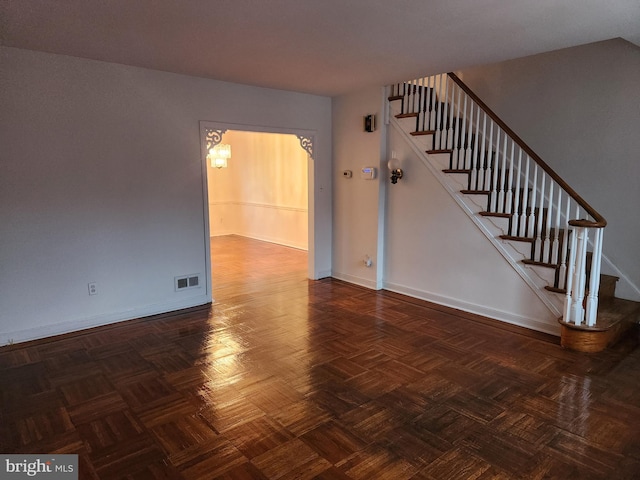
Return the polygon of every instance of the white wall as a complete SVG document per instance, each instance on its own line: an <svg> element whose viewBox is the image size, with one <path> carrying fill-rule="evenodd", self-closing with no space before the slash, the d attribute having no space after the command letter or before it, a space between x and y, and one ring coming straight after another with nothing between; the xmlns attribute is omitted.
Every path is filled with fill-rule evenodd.
<svg viewBox="0 0 640 480"><path fill-rule="evenodd" d="M316 218L311 239L315 277L330 275L331 262L331 102L329 98L246 86L76 58L2 47L0 51L0 298L0 344L36 338L95 325L206 303L210 298L209 287L175 293L173 276L205 272L205 262L204 200L199 122L205 120L316 131L312 177L315 187L311 199ZM87 282L97 282L98 295L88 296Z"/></svg>
<svg viewBox="0 0 640 480"><path fill-rule="evenodd" d="M295 135L236 131L231 130L222 135L222 143L231 144L232 156L227 168L216 169L209 164L207 168L209 196L210 236L234 234L308 250L308 185L307 176L308 155Z"/></svg>
<svg viewBox="0 0 640 480"><path fill-rule="evenodd" d="M383 88L372 88L356 93L333 98L333 193L334 197L333 210L333 277L372 288L382 288L382 245L379 238L383 232L384 210L383 212L385 182L380 183L380 178L387 178L385 151L385 128L382 117L383 97ZM364 116L375 113L379 125L375 132L364 132ZM371 166L377 168L377 178L373 180L365 180L360 177L361 168ZM366 267L363 260L368 255L372 260L372 267ZM342 176L345 170L351 170L353 175L350 179Z"/></svg>
<svg viewBox="0 0 640 480"><path fill-rule="evenodd" d="M458 73L465 83L588 202L609 221L604 234L604 254L621 272L614 271L605 263L602 271L621 276L617 289L617 297L640 300L640 256L637 251L640 234L640 217L637 211L640 204L640 136L638 132L640 115L640 48L620 38L465 70Z"/></svg>

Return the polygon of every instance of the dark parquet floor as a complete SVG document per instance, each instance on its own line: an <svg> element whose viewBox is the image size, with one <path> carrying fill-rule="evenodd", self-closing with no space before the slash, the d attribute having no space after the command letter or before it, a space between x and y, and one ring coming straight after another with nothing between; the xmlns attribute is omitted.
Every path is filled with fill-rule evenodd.
<svg viewBox="0 0 640 480"><path fill-rule="evenodd" d="M137 320L43 341L0 348L0 453L78 453L81 479L436 479L640 479L640 352L633 337L608 351L590 356L562 350L557 338L498 323L387 292L376 292L334 280L306 281L306 252L233 236L212 240L215 304L207 308Z"/></svg>

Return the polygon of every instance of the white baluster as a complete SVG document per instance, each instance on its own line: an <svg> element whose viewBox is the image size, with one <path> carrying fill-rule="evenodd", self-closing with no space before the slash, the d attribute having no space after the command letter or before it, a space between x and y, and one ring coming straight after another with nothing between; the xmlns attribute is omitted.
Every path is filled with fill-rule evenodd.
<svg viewBox="0 0 640 480"><path fill-rule="evenodd" d="M563 321L570 323L575 323L575 319L572 317L573 295L573 284L575 276L576 263L577 259L577 229L574 228L571 236L571 246L569 250L569 255L567 269L567 273L566 292L564 306L564 312Z"/></svg>
<svg viewBox="0 0 640 480"><path fill-rule="evenodd" d="M427 77L423 77L418 80L419 101L418 104L418 111L420 112L421 120L420 126L420 130L423 130L422 126L424 121L425 104L427 93Z"/></svg>
<svg viewBox="0 0 640 480"><path fill-rule="evenodd" d="M513 180L515 167L514 160L515 160L514 155L515 142L510 138L511 146L511 152L509 158L509 172L506 190L505 209L505 213L514 213L512 209L514 202L514 196L513 198L514 190ZM516 186L516 199L519 195L519 193ZM519 180L519 166L517 172ZM505 154L506 152L506 147L505 148Z"/></svg>
<svg viewBox="0 0 640 480"><path fill-rule="evenodd" d="M542 261L542 236L544 212L545 186L546 175L544 171L542 171L541 179L540 196L538 208L536 218L536 232L534 246L534 259L537 260Z"/></svg>
<svg viewBox="0 0 640 480"><path fill-rule="evenodd" d="M564 226L562 248L562 252L560 260L560 264L558 276L559 276L559 284L560 288L564 288L568 291L567 282L568 277L567 272L567 253L569 249L569 236L571 232L568 222L570 211L571 198L568 195L566 200L565 215L565 221Z"/></svg>
<svg viewBox="0 0 640 480"><path fill-rule="evenodd" d="M488 136L485 141L485 148L487 157L485 159L486 168L484 171L483 186L482 190L486 191L490 191L491 187L491 183L493 168L493 135L494 123L492 119L485 114L489 120L490 126L490 132Z"/></svg>
<svg viewBox="0 0 640 480"><path fill-rule="evenodd" d="M428 81L428 77L424 77L422 80L423 88L423 92L421 108L422 114L421 122L420 126L420 130L425 130L425 124L427 120L428 112L428 98L429 94Z"/></svg>
<svg viewBox="0 0 640 480"><path fill-rule="evenodd" d="M461 125L460 130L461 140L460 144L463 154L462 169L466 169L467 159L467 150L469 149L464 146L469 142L468 133L468 129L471 127L467 120L467 111L468 97L465 92L463 95L464 102L463 103L463 112ZM460 152L458 152L458 157L457 168L460 168L460 164L459 160L460 156Z"/></svg>
<svg viewBox="0 0 640 480"><path fill-rule="evenodd" d="M510 181L507 180L507 161L508 155L507 151L508 141L507 143L508 137L505 131L503 134L502 164L501 173L499 181L498 202L498 207L497 211L501 213L508 211L505 204L505 194L510 188ZM497 132L500 133L500 130Z"/></svg>
<svg viewBox="0 0 640 480"><path fill-rule="evenodd" d="M534 162L533 169L534 174L533 178L531 198L529 210L527 217L527 237L534 237L534 224L536 216L535 214L536 204L538 185L537 181L538 169L538 165ZM529 161L529 157L527 154L527 158Z"/></svg>
<svg viewBox="0 0 640 480"><path fill-rule="evenodd" d="M543 250L542 251L541 261L551 263L551 240L550 236L551 232L551 224L553 213L553 197L554 183L550 177L549 182L549 193L547 201L547 212L546 217L545 232L543 241L542 246Z"/></svg>
<svg viewBox="0 0 640 480"><path fill-rule="evenodd" d="M457 147L456 140L457 136L456 134L458 127L458 120L460 116L460 104L459 89L455 83L451 82L451 91L452 107L450 111L450 118L449 122L450 126L450 135L448 136L447 149L453 149Z"/></svg>
<svg viewBox="0 0 640 480"><path fill-rule="evenodd" d="M444 74L444 88L445 90L443 102L443 108L442 121L440 133L440 149L447 149L448 137L448 130L447 125L450 114L450 103L449 80L448 76Z"/></svg>
<svg viewBox="0 0 640 480"><path fill-rule="evenodd" d="M522 237L526 237L527 227L528 214L530 209L529 197L530 171L530 159L528 155L526 155L525 160L525 176L523 184L522 206L521 209L518 236ZM520 150L520 154L522 155L522 150Z"/></svg>
<svg viewBox="0 0 640 480"><path fill-rule="evenodd" d="M483 110L482 115L482 145L480 153L480 159L478 173L479 177L478 182L476 189L479 190L484 190L485 174L486 170L484 169L486 156L487 144L486 130L487 116Z"/></svg>
<svg viewBox="0 0 640 480"><path fill-rule="evenodd" d="M451 115L449 111L451 105L449 102L449 76L445 74L444 79L444 109L442 121L442 130L440 130L440 148L448 148L449 142L449 125L448 125Z"/></svg>
<svg viewBox="0 0 640 480"><path fill-rule="evenodd" d="M434 118L435 115L434 106L437 100L436 89L436 80L435 76L429 76L429 86L430 90L429 95L429 114L428 125L427 130L433 130Z"/></svg>
<svg viewBox="0 0 640 480"><path fill-rule="evenodd" d="M558 191L556 203L555 208L556 215L554 227L555 228L555 232L551 249L551 254L550 263L554 264L558 264L559 250L559 240L561 232L560 224L561 220L562 198L562 188L558 187Z"/></svg>
<svg viewBox="0 0 640 480"><path fill-rule="evenodd" d="M602 242L604 230L603 228L594 228L594 239L591 265L589 289L586 304L586 324L589 326L594 326L597 320L598 297L600 282L601 261L602 253Z"/></svg>
<svg viewBox="0 0 640 480"><path fill-rule="evenodd" d="M476 104L476 130L474 142L474 147L472 157L471 171L470 180L470 189L475 190L478 180L478 165L479 159L480 139L479 141L480 133L480 107Z"/></svg>
<svg viewBox="0 0 640 480"><path fill-rule="evenodd" d="M447 122L449 115L449 95L448 88L449 84L448 80L448 76L444 75L443 77L444 81L444 88L443 105L440 134L440 148L445 150L447 141Z"/></svg>
<svg viewBox="0 0 640 480"><path fill-rule="evenodd" d="M425 77L423 80L423 84L424 90L423 99L421 107L422 113L422 120L420 128L421 131L427 130L428 117L429 113L428 107L429 105L429 97L430 93L429 84L429 78Z"/></svg>
<svg viewBox="0 0 640 480"><path fill-rule="evenodd" d="M491 186L491 192L490 196L491 200L490 209L491 212L497 212L499 203L498 202L498 190L499 176L498 178L499 170L498 166L499 162L499 154L500 134L500 130L498 127L496 134L496 153L493 157L492 167L493 167ZM493 122L492 120L490 137L492 138L493 132Z"/></svg>
<svg viewBox="0 0 640 480"><path fill-rule="evenodd" d="M404 113L411 113L411 83L412 82L408 81L405 84L405 100L406 98L405 105L405 109Z"/></svg>
<svg viewBox="0 0 640 480"><path fill-rule="evenodd" d="M513 205L512 228L510 234L518 237L519 233L521 220L521 216L519 210L523 197L520 192L521 187L522 167L522 151L519 147L518 162L515 176L516 182L515 187ZM513 160L514 146L514 141L512 144L512 158Z"/></svg>
<svg viewBox="0 0 640 480"><path fill-rule="evenodd" d="M473 155L474 147L473 149L474 139L473 135L474 127L474 102L470 100L469 103L469 110L467 122L467 129L466 138L467 146L465 150L464 160L463 164L463 168L472 171L473 167ZM467 96L465 94L465 101L467 100Z"/></svg>
<svg viewBox="0 0 640 480"><path fill-rule="evenodd" d="M460 131L462 127L462 120L464 117L464 112L461 111L461 89L458 87L456 87L457 98L456 105L455 115L453 116L454 120L454 133L451 147L456 153L456 168L458 168L457 161L460 149Z"/></svg>
<svg viewBox="0 0 640 480"><path fill-rule="evenodd" d="M415 79L416 87L415 100L416 108L415 112L417 113L416 124L416 131L421 131L421 125L424 115L422 110L423 96L424 94L422 86L423 86L423 78Z"/></svg>
<svg viewBox="0 0 640 480"><path fill-rule="evenodd" d="M584 319L584 310L583 303L585 290L586 276L586 257L588 237L587 230L582 227L578 227L573 230L577 237L577 250L576 263L573 281L573 296L571 316L576 325L581 325Z"/></svg>
<svg viewBox="0 0 640 480"><path fill-rule="evenodd" d="M441 110L440 99L442 96L440 91L442 87L441 83L443 83L441 79L442 75L438 74L440 75L436 75L436 84L437 96L438 100L436 100L435 105L436 110L435 114L435 125L433 130L435 130L434 137L434 149L440 149L440 136Z"/></svg>
<svg viewBox="0 0 640 480"><path fill-rule="evenodd" d="M456 145L455 140L456 139L457 123L459 116L459 92L455 83L451 82L451 105L449 121L449 132L447 138L447 149L454 149Z"/></svg>

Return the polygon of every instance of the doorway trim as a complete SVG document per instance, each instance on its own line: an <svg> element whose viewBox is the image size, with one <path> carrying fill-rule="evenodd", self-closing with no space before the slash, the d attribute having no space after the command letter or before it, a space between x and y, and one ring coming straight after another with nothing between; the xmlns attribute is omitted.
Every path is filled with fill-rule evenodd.
<svg viewBox="0 0 640 480"><path fill-rule="evenodd" d="M278 127L269 127L256 125L211 121L200 121L201 160L203 197L203 214L204 228L205 272L207 296L212 299L211 278L211 263L210 238L207 163L208 144L220 142L223 134L228 130L251 132L295 135L299 139L300 147L307 152L307 167L308 197L307 201L308 215L308 258L307 275L309 279L316 279L315 234L315 205L314 196L315 192L314 177L314 146L316 142L317 132L312 130Z"/></svg>

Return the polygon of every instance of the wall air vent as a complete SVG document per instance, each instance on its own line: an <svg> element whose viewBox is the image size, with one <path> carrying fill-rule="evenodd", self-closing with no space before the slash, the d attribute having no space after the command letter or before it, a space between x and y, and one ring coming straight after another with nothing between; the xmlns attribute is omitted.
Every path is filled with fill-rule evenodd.
<svg viewBox="0 0 640 480"><path fill-rule="evenodd" d="M175 291L181 291L187 289L200 288L200 274L189 274L191 275L186 275L174 277Z"/></svg>

